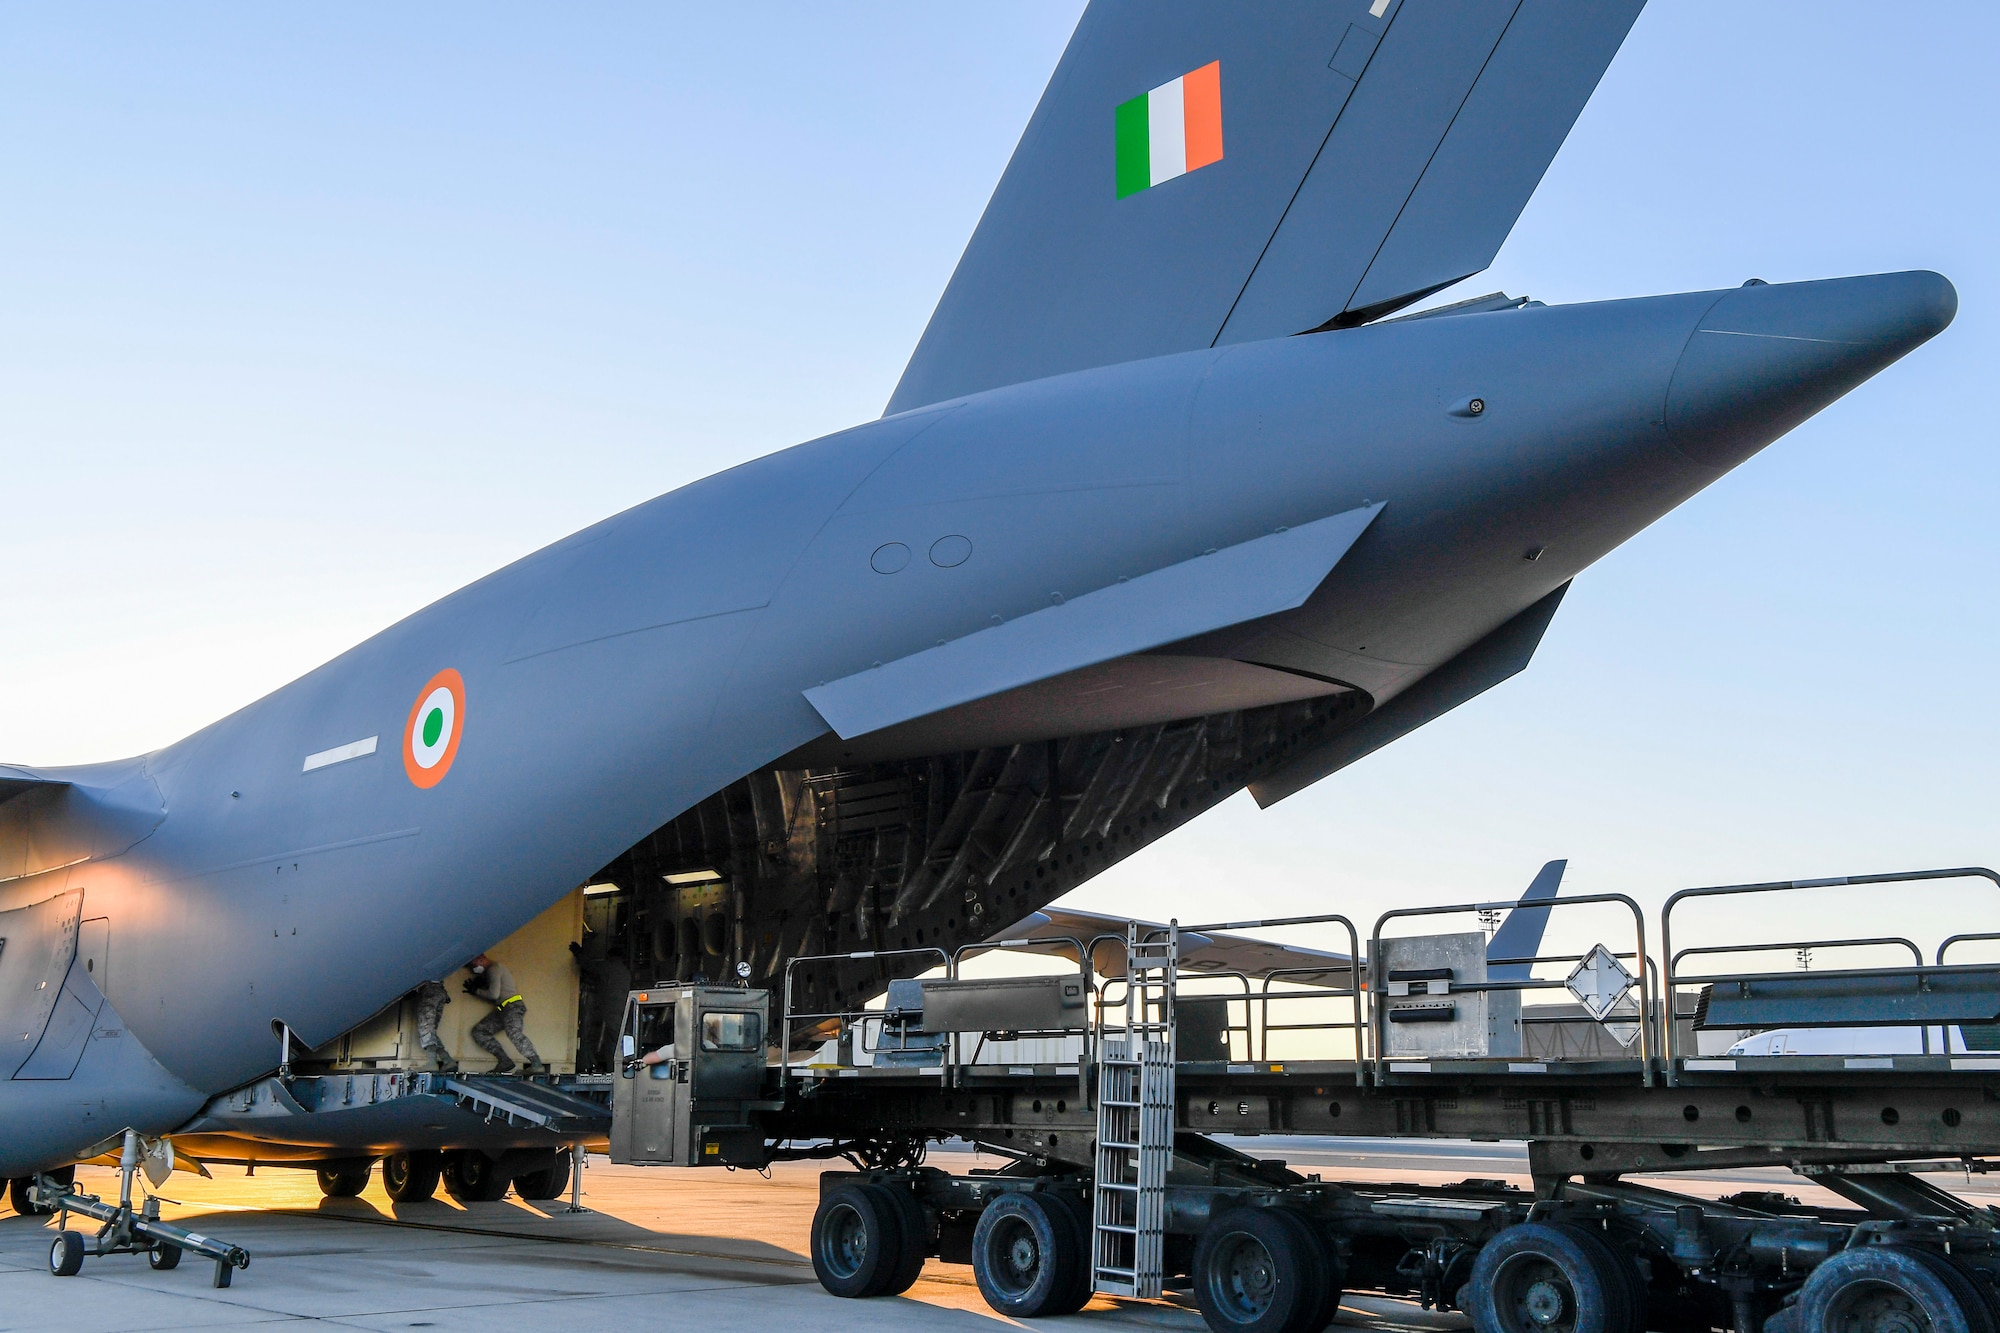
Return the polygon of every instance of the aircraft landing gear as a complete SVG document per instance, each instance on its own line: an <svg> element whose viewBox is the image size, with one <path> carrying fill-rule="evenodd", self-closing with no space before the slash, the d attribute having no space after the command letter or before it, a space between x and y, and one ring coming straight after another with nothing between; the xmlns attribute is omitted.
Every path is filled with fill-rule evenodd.
<svg viewBox="0 0 2000 1333"><path fill-rule="evenodd" d="M319 1165L316 1175L323 1195L330 1198L345 1198L356 1197L366 1188L373 1166L372 1160L363 1158L333 1161Z"/></svg>
<svg viewBox="0 0 2000 1333"><path fill-rule="evenodd" d="M443 1154L436 1150L414 1150L392 1154L383 1160L382 1173L384 1188L392 1200L399 1203L419 1202L432 1199L440 1182L443 1168Z"/></svg>
<svg viewBox="0 0 2000 1333"><path fill-rule="evenodd" d="M521 1199L532 1201L549 1201L561 1198L570 1186L572 1174L571 1153L567 1149L557 1154L555 1162L547 1168L513 1177L513 1190Z"/></svg>
<svg viewBox="0 0 2000 1333"><path fill-rule="evenodd" d="M475 1149L451 1150L444 1155L443 1182L451 1197L461 1202L495 1202L505 1198L511 1183L509 1178L499 1173L492 1159Z"/></svg>

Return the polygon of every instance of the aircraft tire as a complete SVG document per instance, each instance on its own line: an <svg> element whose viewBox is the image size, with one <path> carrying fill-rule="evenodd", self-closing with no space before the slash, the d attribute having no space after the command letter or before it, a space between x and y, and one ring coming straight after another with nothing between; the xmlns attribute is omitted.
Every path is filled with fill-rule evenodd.
<svg viewBox="0 0 2000 1333"><path fill-rule="evenodd" d="M169 1271L177 1268L181 1260L183 1252L180 1247L160 1242L147 1252L148 1264L153 1271Z"/></svg>
<svg viewBox="0 0 2000 1333"><path fill-rule="evenodd" d="M374 1165L373 1160L364 1158L340 1160L321 1164L316 1172L318 1182L324 1196L331 1198L347 1198L359 1196L366 1188Z"/></svg>
<svg viewBox="0 0 2000 1333"><path fill-rule="evenodd" d="M419 1150L391 1154L383 1160L382 1176L385 1189L392 1201L404 1203L432 1200L440 1181L443 1167L442 1154L437 1150Z"/></svg>
<svg viewBox="0 0 2000 1333"><path fill-rule="evenodd" d="M65 1230L53 1237L50 1253L49 1264L51 1274L58 1277L75 1276L81 1269L85 1255L85 1243L80 1233Z"/></svg>
<svg viewBox="0 0 2000 1333"><path fill-rule="evenodd" d="M544 1201L559 1199L570 1185L572 1157L569 1151L565 1150L558 1153L554 1164L542 1170L515 1176L512 1181L515 1194L523 1200Z"/></svg>
<svg viewBox="0 0 2000 1333"><path fill-rule="evenodd" d="M511 1181L499 1174L492 1159L477 1150L460 1149L447 1152L444 1156L442 1179L448 1193L459 1202L497 1202L506 1197Z"/></svg>

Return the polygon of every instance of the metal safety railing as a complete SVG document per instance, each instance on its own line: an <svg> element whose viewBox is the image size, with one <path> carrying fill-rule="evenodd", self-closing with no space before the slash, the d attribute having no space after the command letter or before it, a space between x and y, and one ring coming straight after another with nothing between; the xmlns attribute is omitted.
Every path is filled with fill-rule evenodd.
<svg viewBox="0 0 2000 1333"><path fill-rule="evenodd" d="M970 942L949 950L936 946L799 956L788 961L784 970L779 1031L789 1052L801 1025L835 1024L833 1040L849 1039L854 1050L871 1058L916 1049L908 1045L913 1022L922 1022L908 1012L867 1006L821 1010L796 1009L798 971L807 966L865 962L883 964L897 958L930 960L925 966L893 969L912 975L888 980L920 980L922 974L941 967L947 983L961 981L961 964L972 954L991 951L1027 951L1065 943L1078 953L1078 971L1085 992L1094 994L1091 953L1098 940L1117 937L1097 937L1089 944L1073 936L1024 940L994 940ZM921 1047L926 1054L935 1049L938 1063L915 1068L903 1066L904 1072L934 1073L948 1086L958 1085L962 1071L977 1063L991 1033L986 1031L933 1031L919 1028L922 1038L936 1038L936 1045ZM1081 1089L1087 1095L1095 1047L1093 1024L1087 1019L1075 1027L1009 1029L1009 1037L1078 1036L1083 1043L1076 1065ZM780 1077L781 1088L789 1081L791 1060L785 1059ZM964 1046L968 1037L975 1039L969 1057Z"/></svg>
<svg viewBox="0 0 2000 1333"><path fill-rule="evenodd" d="M1442 916L1477 916L1489 927L1499 913L1521 908L1568 913L1589 906L1616 909L1632 921L1629 947L1502 958L1481 955L1481 967L1440 984L1444 991L1493 997L1569 989L1588 1004L1540 1008L1481 1005L1492 1023L1518 1026L1522 1055L1492 1048L1463 1058L1511 1059L1523 1073L1550 1059L1629 1061L1644 1083L1677 1082L1699 1016L1682 1010L1689 985L1759 988L1798 979L1802 973L1692 970L1759 954L1833 952L1885 947L1909 952L1908 965L1822 969L1813 980L1862 986L1906 983L1915 990L1972 986L1997 973L1996 965L1947 963L1948 951L1976 942L2000 942L2000 930L1963 932L1946 937L1928 963L1917 941L1898 934L1673 945L1676 916L1691 900L1978 877L2000 888L2000 875L1981 867L1685 888L1667 897L1658 915L1659 955L1651 953L1648 913L1626 893L1593 893L1523 902L1507 900L1393 908L1376 916L1363 949L1361 931L1349 915L1329 913L1175 926L1131 922L1126 933L980 941L952 948L928 947L803 956L786 964L781 1025L789 1046L803 1024L836 1024L865 1054L887 1021L912 1021L878 1007L802 1009L797 981L802 969L871 962L900 975L936 970L955 983L974 954L1013 951L1074 956L1089 1007L1079 1026L1046 1030L1078 1038L1077 1072L1083 1095L1101 1100L1110 1068L1135 1069L1149 1042L1170 1051L1172 1061L1246 1061L1272 1070L1303 1035L1324 1034L1343 1055L1313 1063L1365 1087L1407 1073L1426 1057L1401 1054L1390 1027L1399 996L1389 960L1399 941L1432 938L1390 932L1400 923ZM1318 962L1262 969L1182 967L1180 954L1203 948L1200 935L1326 925L1346 932L1347 953ZM992 1033L938 1033L938 1063L905 1071L937 1075L950 1087L978 1063ZM1570 1026L1592 1027L1608 1028L1616 1045L1637 1048L1627 1057L1595 1036L1579 1041L1582 1054L1549 1056L1528 1050L1529 1033L1557 1024L1556 1048L1570 1050ZM1170 1038L1176 999L1200 1034L1199 1048ZM1590 997L1573 981L1586 964L1607 980ZM1161 990L1165 942L1172 941L1171 987ZM1137 1088L1119 1092L1111 1109L1130 1110ZM1907 1020L1870 1019L1876 1027ZM1221 1008L1200 1018L1201 1004ZM1115 1133L1107 1142L1138 1142ZM1833 1017L1818 1026L1845 1025Z"/></svg>
<svg viewBox="0 0 2000 1333"><path fill-rule="evenodd" d="M939 946L922 946L904 949L857 951L846 953L797 956L787 961L783 974L781 1003L779 1096L785 1095L791 1071L790 1052L799 1023L825 1024L830 1022L838 1024L834 1039L852 1030L859 1030L865 1037L869 1021L886 1022L886 1012L864 1008L807 1012L794 1009L796 972L803 966L848 962L880 962L895 958L932 957L940 965L950 967L951 954Z"/></svg>
<svg viewBox="0 0 2000 1333"><path fill-rule="evenodd" d="M1903 937L1837 937L1759 944L1740 944L1674 951L1672 944L1675 909L1692 900L1801 892L1872 885L1930 882L1971 878L1985 879L2000 890L2000 874L1982 866L1951 868L1698 887L1680 890L1667 897L1660 912L1662 952L1666 961L1664 989L1672 997L1684 983L1698 982L1706 987L1733 986L1746 997L1761 988L1798 983L1801 972L1704 973L1691 977L1682 975L1681 964L1689 958L1719 954L1792 951L1834 950L1867 946L1902 946L1911 949L1914 961L1910 966L1828 969L1815 974L1815 983L1827 988L1848 987L1859 988L1905 982L1918 994L1934 990L1939 980L1970 979L1993 971L1992 967L1945 965L1942 957L1953 943L2000 938L2000 932L1976 932L1954 935L1939 945L1935 963L1925 964L1920 948ZM1677 1023L1669 1027L1666 1053L1670 1079L1677 1080L1683 1051ZM1822 1022L1809 1017L1788 1026L1866 1026L1836 1015ZM1906 1023L1923 1029L1922 1047L1928 1051L1929 1025L1920 1020Z"/></svg>
<svg viewBox="0 0 2000 1333"><path fill-rule="evenodd" d="M1659 1006L1648 961L1645 915L1637 901L1623 894L1603 893L1538 900L1531 907L1555 909L1607 903L1622 906L1633 916L1634 949L1610 955L1622 962L1630 958L1640 965L1636 984L1639 1055L1642 1081L1650 1087L1655 1081L1653 1054L1657 1046L1656 1016ZM1426 916L1478 914L1515 909L1519 902L1502 901L1391 909L1377 918L1369 945L1370 987L1378 998L1386 994L1390 978L1384 974L1384 928L1393 920ZM1567 988L1565 980L1528 977L1453 984L1455 989L1477 993L1498 993ZM1380 1081L1389 1052L1388 1029L1390 1007L1378 1001L1370 1005L1374 1075ZM1571 960L1567 955L1527 959L1492 960L1496 963L1535 964ZM1580 963L1588 954L1574 958Z"/></svg>
<svg viewBox="0 0 2000 1333"><path fill-rule="evenodd" d="M1367 1057L1367 1004L1359 932L1353 921L1344 914L1328 913L1204 924L1183 928L1183 936L1334 924L1345 929L1350 943L1344 966L1336 958L1325 964L1267 970L1255 995L1249 993L1250 978L1242 972L1204 973L1208 977L1238 977L1244 982L1246 1011L1254 1005L1256 1020L1253 1028L1248 1012L1242 1030L1247 1034L1245 1059L1268 1064L1272 1058L1270 1040L1273 1033L1331 1032L1342 1026L1352 1033L1357 1084L1364 1082L1362 1066ZM1327 1000L1348 1002L1351 1006L1350 1019L1339 1025L1316 1022L1274 1022L1270 1016L1273 1003L1288 1005ZM1290 978L1318 978L1345 970L1350 980L1346 986L1299 984ZM1286 984L1292 989L1273 991L1276 984Z"/></svg>

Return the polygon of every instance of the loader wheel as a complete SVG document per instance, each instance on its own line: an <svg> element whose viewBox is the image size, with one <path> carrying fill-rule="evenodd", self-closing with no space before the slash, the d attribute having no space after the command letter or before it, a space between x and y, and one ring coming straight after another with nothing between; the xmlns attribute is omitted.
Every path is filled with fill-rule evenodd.
<svg viewBox="0 0 2000 1333"><path fill-rule="evenodd" d="M1325 1270L1325 1247L1303 1219L1283 1208L1236 1207L1225 1211L1206 1228L1197 1246L1193 1263L1194 1295L1206 1323L1213 1333L1303 1333L1326 1309L1331 1275Z"/></svg>
<svg viewBox="0 0 2000 1333"><path fill-rule="evenodd" d="M829 1293L842 1298L863 1298L881 1294L899 1273L905 1222L899 1206L883 1187L848 1183L829 1191L822 1197L811 1227L811 1259L820 1283Z"/></svg>
<svg viewBox="0 0 2000 1333"><path fill-rule="evenodd" d="M1802 1333L1984 1333L1992 1328L1992 1319L1978 1292L1948 1258L1912 1248L1876 1245L1841 1251L1813 1270L1796 1304Z"/></svg>
<svg viewBox="0 0 2000 1333"><path fill-rule="evenodd" d="M1306 1333L1319 1333L1335 1320L1344 1290L1346 1275L1345 1266L1331 1238L1324 1229L1301 1214L1292 1213L1314 1242L1318 1251L1318 1270L1324 1276L1320 1282L1320 1304L1318 1310L1308 1317L1303 1327Z"/></svg>
<svg viewBox="0 0 2000 1333"><path fill-rule="evenodd" d="M1089 1262L1077 1235L1074 1216L1067 1204L1051 1195L1021 1192L1004 1194L981 1213L973 1239L972 1254L975 1279L984 1298L995 1311L1014 1318L1033 1318L1074 1312L1078 1283L1077 1267Z"/></svg>
<svg viewBox="0 0 2000 1333"><path fill-rule="evenodd" d="M373 1159L347 1159L320 1164L316 1172L319 1185L325 1198L349 1198L358 1196L367 1186L373 1166Z"/></svg>
<svg viewBox="0 0 2000 1333"><path fill-rule="evenodd" d="M900 1295L911 1287L920 1275L930 1247L930 1218L909 1187L882 1184L876 1186L890 1201L901 1224L897 1263L894 1271L876 1295Z"/></svg>
<svg viewBox="0 0 2000 1333"><path fill-rule="evenodd" d="M495 1202L504 1198L509 1188L510 1179L497 1173L493 1160L477 1150L454 1150L445 1154L442 1178L447 1192L459 1202Z"/></svg>
<svg viewBox="0 0 2000 1333"><path fill-rule="evenodd" d="M439 1184L443 1166L441 1153L435 1149L393 1153L383 1160L382 1171L383 1184L390 1198L397 1202L417 1202L432 1199Z"/></svg>
<svg viewBox="0 0 2000 1333"><path fill-rule="evenodd" d="M1058 1315L1075 1313L1083 1308L1094 1294L1095 1275L1094 1230L1090 1211L1092 1204L1087 1200L1073 1200L1063 1195L1046 1195L1048 1199L1067 1215L1072 1229L1075 1251L1079 1258L1075 1265L1072 1286L1048 1313Z"/></svg>
<svg viewBox="0 0 2000 1333"><path fill-rule="evenodd" d="M81 1269L85 1255L84 1241L79 1233L65 1230L59 1233L53 1240L50 1252L49 1265L52 1275L62 1277L75 1276Z"/></svg>
<svg viewBox="0 0 2000 1333"><path fill-rule="evenodd" d="M1627 1333L1636 1326L1631 1290L1610 1249L1590 1233L1573 1227L1525 1222L1504 1229L1481 1249L1468 1284L1466 1310L1478 1333Z"/></svg>

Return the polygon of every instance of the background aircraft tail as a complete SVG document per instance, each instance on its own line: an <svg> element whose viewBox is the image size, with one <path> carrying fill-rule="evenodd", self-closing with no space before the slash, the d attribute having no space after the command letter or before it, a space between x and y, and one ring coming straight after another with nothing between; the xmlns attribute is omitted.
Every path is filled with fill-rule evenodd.
<svg viewBox="0 0 2000 1333"><path fill-rule="evenodd" d="M1538 954L1550 912L1550 907L1529 905L1555 899L1568 863L1564 859L1546 863L1490 940L1487 951L1488 960L1531 958ZM1525 963L1489 964L1488 977L1492 980L1524 980L1530 977L1533 965Z"/></svg>
<svg viewBox="0 0 2000 1333"><path fill-rule="evenodd" d="M891 413L994 387L1127 360L1366 321L1487 267L1643 6L1637 0L1283 0L1092 0L889 403Z"/></svg>

